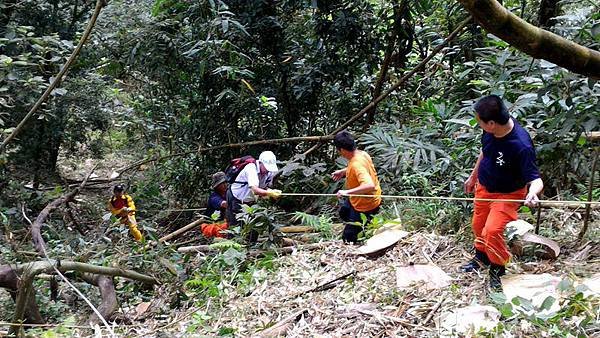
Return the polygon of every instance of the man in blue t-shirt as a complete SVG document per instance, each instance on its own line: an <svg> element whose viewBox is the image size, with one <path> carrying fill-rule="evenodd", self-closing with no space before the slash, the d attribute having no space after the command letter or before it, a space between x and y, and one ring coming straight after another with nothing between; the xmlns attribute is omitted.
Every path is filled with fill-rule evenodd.
<svg viewBox="0 0 600 338"><path fill-rule="evenodd" d="M213 191L209 197L208 202L207 208L205 214L206 216L210 217L217 211L221 212L217 220L224 220L227 206L226 196L227 188L226 177L224 172L218 172L212 175L212 187Z"/></svg>
<svg viewBox="0 0 600 338"><path fill-rule="evenodd" d="M475 240L475 257L460 269L466 272L478 270L483 266L490 266L490 285L493 290L501 289L501 276L505 274L505 267L511 257L503 236L507 222L516 220L520 203L496 201L483 201L477 199L494 199L523 200L526 206L536 206L539 200L538 196L543 188L543 183L536 165L535 150L530 136L516 120L511 118L505 105L501 98L494 94L480 99L474 106L475 114L479 126L483 129L482 142L482 149L472 172L464 185L465 193L475 192L474 212L472 224Z"/></svg>

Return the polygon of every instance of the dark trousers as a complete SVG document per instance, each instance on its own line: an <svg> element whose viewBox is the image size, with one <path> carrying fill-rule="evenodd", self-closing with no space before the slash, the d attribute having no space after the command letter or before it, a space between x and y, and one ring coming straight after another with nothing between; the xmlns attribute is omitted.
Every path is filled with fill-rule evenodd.
<svg viewBox="0 0 600 338"><path fill-rule="evenodd" d="M363 229L363 227L354 223L358 222L358 223L362 224L363 222L361 215L363 213L366 217L366 223L369 223L375 214L379 213L379 207L366 212L360 212L354 209L350 203L348 199L342 199L339 204L339 214L341 219L346 223L343 233L343 240L346 242L358 243L358 235Z"/></svg>
<svg viewBox="0 0 600 338"><path fill-rule="evenodd" d="M238 199L233 196L231 189L227 189L226 197L227 205L226 213L226 217L229 227L234 227L239 225L236 215L237 213L241 212L241 208L242 202Z"/></svg>
<svg viewBox="0 0 600 338"><path fill-rule="evenodd" d="M229 188L226 194L227 207L226 212L226 217L228 224L229 228L231 228L239 226L239 222L236 215L242 211L242 201L233 196L231 189ZM255 229L251 229L248 234L247 238L246 238L248 242L252 243L256 243L258 238L258 233Z"/></svg>

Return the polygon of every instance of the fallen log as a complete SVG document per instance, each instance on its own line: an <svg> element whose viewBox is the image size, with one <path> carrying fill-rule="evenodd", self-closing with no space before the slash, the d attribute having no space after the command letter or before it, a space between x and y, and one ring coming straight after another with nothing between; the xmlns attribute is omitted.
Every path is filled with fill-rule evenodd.
<svg viewBox="0 0 600 338"><path fill-rule="evenodd" d="M75 271L85 273L89 273L115 277L122 277L142 282L148 284L159 284L159 282L156 278L136 272L132 270L115 267L108 267L79 262L56 260L51 259L49 260L37 261L19 264L15 266L0 266L0 270L6 267L11 267L15 273L20 274L27 271L34 276L43 273L49 273L53 272L55 268L60 272Z"/></svg>
<svg viewBox="0 0 600 338"><path fill-rule="evenodd" d="M287 331L293 322L298 320L301 316L308 312L308 309L302 309L295 312L289 316L280 321L276 323L272 326L264 330L257 333L257 337L272 337L285 336L286 331Z"/></svg>
<svg viewBox="0 0 600 338"><path fill-rule="evenodd" d="M47 260L17 265L12 268L14 273L19 274L19 282L15 299L16 305L13 320L15 324L10 329L11 334L22 336L23 325L19 325L28 313L34 313L37 308L35 304L35 290L32 283L34 278L41 273L55 272L82 297L100 318L111 334L115 334L107 323L104 315L92 305L90 301L66 279L62 272L70 270L99 274L99 276L88 276L88 280L93 281L100 289L102 300L100 307L109 317L116 309L117 300L113 280L102 275L108 275L112 276L125 274L129 278L141 280L146 279L145 283L155 283L154 278L139 274L134 271L112 268L100 267L83 263L67 261L63 262L51 260L47 255L45 242L41 234L41 228L52 211L62 204L71 201L86 184L89 178L95 169L95 166L86 176L80 185L71 192L60 197L46 206L38 216L34 222L30 222L24 213L25 218L31 225L31 234L34 245L40 256Z"/></svg>
<svg viewBox="0 0 600 338"><path fill-rule="evenodd" d="M220 249L213 247L210 246L212 245L198 245L194 246L183 246L178 248L177 251L181 253L202 252L212 252L219 251Z"/></svg>
<svg viewBox="0 0 600 338"><path fill-rule="evenodd" d="M252 250L248 251L248 256L258 256L270 252L274 252L280 254L287 254L291 253L295 250L313 250L325 247L333 243L334 242L321 242L317 243L302 245L292 246L279 248L275 248L268 250ZM178 248L177 251L181 253L188 253L201 252L206 253L219 251L222 249L214 247L210 245L198 245L194 246L187 246Z"/></svg>
<svg viewBox="0 0 600 338"><path fill-rule="evenodd" d="M278 229L283 233L304 233L313 232L314 230L312 227L308 226L285 226Z"/></svg>
<svg viewBox="0 0 600 338"><path fill-rule="evenodd" d="M161 243L167 241L180 235L196 227L200 224L206 221L205 219L201 218L169 234L160 238L159 241Z"/></svg>
<svg viewBox="0 0 600 338"><path fill-rule="evenodd" d="M5 272L17 274L18 286L18 293L16 297L16 304L13 322L16 323L11 329L11 333L18 334L23 327L17 323L21 323L24 316L30 309L31 302L34 302L32 281L38 275L42 273L48 273L57 270L61 272L72 271L91 273L83 279L99 287L102 297L102 302L98 310L105 319L105 315L111 315L117 308L116 294L114 290L114 284L110 278L107 278L103 275L114 276L119 276L144 282L150 284L157 284L158 282L155 278L135 272L131 270L119 268L98 266L86 263L67 261L46 260L26 263L13 266L6 265L0 267L0 272ZM0 275L0 280L6 279ZM104 313L100 312L101 309Z"/></svg>
<svg viewBox="0 0 600 338"><path fill-rule="evenodd" d="M0 267L0 287L7 289L11 295L12 299L16 301L17 295L19 288L19 282L20 278L11 265L4 265ZM43 324L44 321L35 302L35 296L36 295L32 294L28 301L25 311L24 316L27 323L32 324Z"/></svg>

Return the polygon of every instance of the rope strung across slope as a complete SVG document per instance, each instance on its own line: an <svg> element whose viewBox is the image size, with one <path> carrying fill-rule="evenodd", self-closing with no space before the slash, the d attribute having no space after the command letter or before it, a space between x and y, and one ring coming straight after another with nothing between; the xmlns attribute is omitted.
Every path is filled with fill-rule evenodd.
<svg viewBox="0 0 600 338"><path fill-rule="evenodd" d="M524 203L526 200L518 199L502 199L480 198L459 197L445 196L427 196L405 195L381 195L378 197L386 199L415 200L455 201L460 201L475 202L479 201L484 202L503 202ZM563 207L571 207L574 205L579 205L583 207L588 205L593 206L600 206L600 201L559 200L539 200L537 205L544 206L549 206L558 208ZM337 197L337 194L331 193L290 193L282 192L280 196L299 197ZM150 211L154 210L167 211L203 211L207 208L186 208L182 209L138 209L138 211ZM343 195L346 197L355 197L374 198L374 195L354 194L349 195Z"/></svg>
<svg viewBox="0 0 600 338"><path fill-rule="evenodd" d="M523 203L526 201L522 199L503 199L481 198L457 197L435 196L425 196L403 195L381 195L378 197L389 199L400 199L407 200L411 199L424 200L438 200L461 201L469 201L476 202L474 201L497 202L508 202ZM556 205L557 207L570 204L595 205L600 205L600 201L573 201L563 200L559 201L555 200L539 200L537 203L547 205ZM328 193L284 193L280 196L304 196L327 197L334 197L338 194ZM374 195L350 194L352 195L343 195L347 197L355 197L374 198Z"/></svg>

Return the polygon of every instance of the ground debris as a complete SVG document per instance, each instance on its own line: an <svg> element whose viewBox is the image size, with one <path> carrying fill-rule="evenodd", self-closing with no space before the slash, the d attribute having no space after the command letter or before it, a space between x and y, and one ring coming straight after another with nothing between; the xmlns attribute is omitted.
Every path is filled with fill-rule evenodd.
<svg viewBox="0 0 600 338"><path fill-rule="evenodd" d="M167 311L161 320L148 320L147 327L136 327L135 334L142 336L174 336L183 337L196 334L214 336L231 329L236 337L335 337L350 336L363 337L402 336L425 337L459 334L468 335L477 331L477 327L491 328L498 319L498 309L493 306L487 286L487 272L460 274L458 267L471 258L470 243L457 243L454 237L422 232L411 233L376 258L370 256L356 255L357 246L344 244L340 241L333 241L314 250L294 250L291 254L278 256L276 270L259 272L264 276L249 291L241 292L224 277L222 285L232 291L219 299L211 298L203 307L193 307L194 300L176 310ZM581 250L570 249L558 259L547 261L515 261L508 266L508 277L531 273L563 276L561 265L593 272L598 266L597 261L579 261L577 255ZM402 288L398 287L398 270L425 266L440 273L442 282L430 289L421 281ZM580 281L593 285L589 289L596 287L597 277L587 272L579 275L590 278ZM471 324L461 321L459 326L454 325L465 313L474 318ZM532 328L524 324L516 330L531 333ZM193 259L209 259L210 256L200 255ZM149 309L158 309L153 303Z"/></svg>

